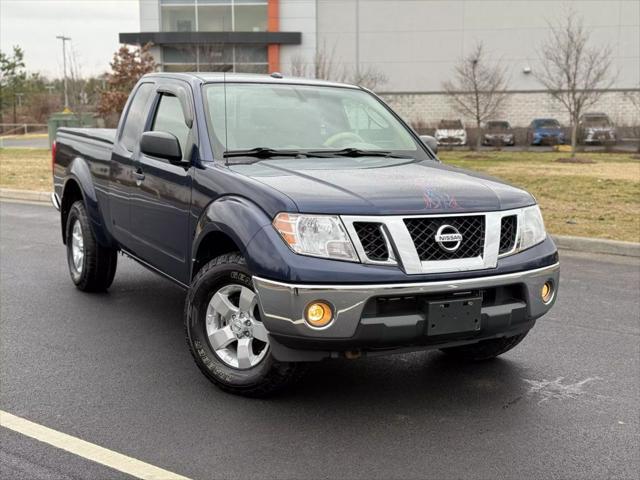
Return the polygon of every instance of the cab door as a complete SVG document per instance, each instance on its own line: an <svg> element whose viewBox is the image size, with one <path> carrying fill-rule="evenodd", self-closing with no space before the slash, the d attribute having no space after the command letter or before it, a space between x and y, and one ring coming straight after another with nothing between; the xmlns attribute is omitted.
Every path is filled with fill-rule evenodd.
<svg viewBox="0 0 640 480"><path fill-rule="evenodd" d="M193 172L191 159L197 150L194 145L196 138L191 106L193 101L188 84L177 81L171 82L158 84L151 119L145 130L171 133L178 139L182 154L182 162L171 162L167 160L146 155L140 151L134 165L134 176L136 180L136 186L131 197L131 224L130 229L135 245L135 255L171 277L184 283L188 283L190 250L189 231L192 177Z"/></svg>
<svg viewBox="0 0 640 480"><path fill-rule="evenodd" d="M114 144L109 169L109 180L107 190L109 201L103 204L109 207L107 216L105 212L105 221L109 230L121 246L130 249L130 198L136 185L133 174L135 160L138 154L139 141L148 117L150 105L156 88L155 83L151 81L140 84L133 94L123 115Z"/></svg>

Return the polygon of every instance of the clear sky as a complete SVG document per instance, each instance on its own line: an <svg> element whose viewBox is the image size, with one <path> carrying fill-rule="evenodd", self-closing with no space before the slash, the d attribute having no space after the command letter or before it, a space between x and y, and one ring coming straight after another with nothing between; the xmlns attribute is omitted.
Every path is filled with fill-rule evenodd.
<svg viewBox="0 0 640 480"><path fill-rule="evenodd" d="M107 72L113 54L119 46L118 37L119 32L139 32L139 9L137 0L0 0L0 49L6 53L11 51L13 45L20 45L25 52L25 61L28 72L39 72L50 77L62 77L62 50L61 41L56 39L56 35L64 35L72 38L71 47L75 53L82 77Z"/></svg>

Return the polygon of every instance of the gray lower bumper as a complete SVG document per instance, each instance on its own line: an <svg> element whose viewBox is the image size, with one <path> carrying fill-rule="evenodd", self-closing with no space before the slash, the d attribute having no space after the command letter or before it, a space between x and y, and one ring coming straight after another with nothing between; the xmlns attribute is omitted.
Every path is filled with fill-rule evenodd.
<svg viewBox="0 0 640 480"><path fill-rule="evenodd" d="M339 339L347 339L353 337L362 321L363 310L369 300L376 297L424 295L515 285L522 285L523 297L521 304L526 302L526 319L533 320L545 314L555 301L555 293L553 299L545 304L540 297L540 291L545 281L552 281L556 292L559 284L559 263L542 268L514 273L459 280L401 284L353 285L322 285L290 284L254 277L253 281L258 295L263 322L271 334L320 340ZM304 309L311 301L322 300L329 302L334 308L335 318L331 324L323 329L317 329L308 325L303 318ZM419 315L409 315L404 318L390 317L366 318L367 325L378 323L385 325L420 321ZM483 313L491 314L491 310L505 306L483 306Z"/></svg>

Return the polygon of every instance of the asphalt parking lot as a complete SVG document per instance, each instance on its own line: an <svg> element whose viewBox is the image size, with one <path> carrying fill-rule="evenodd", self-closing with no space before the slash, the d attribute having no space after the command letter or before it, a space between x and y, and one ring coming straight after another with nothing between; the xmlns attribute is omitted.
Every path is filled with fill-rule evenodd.
<svg viewBox="0 0 640 480"><path fill-rule="evenodd" d="M452 364L437 352L315 364L296 388L270 400L250 400L224 394L207 381L194 365L183 339L182 317L185 292L121 256L114 285L108 294L90 295L77 291L69 280L57 216L53 208L26 204L0 203L0 409L26 419L193 479L272 478L637 478L640 467L640 305L640 263L630 258L563 254L561 289L557 305L516 349L493 362L473 365ZM0 427L0 477L34 479L130 478L123 474Z"/></svg>

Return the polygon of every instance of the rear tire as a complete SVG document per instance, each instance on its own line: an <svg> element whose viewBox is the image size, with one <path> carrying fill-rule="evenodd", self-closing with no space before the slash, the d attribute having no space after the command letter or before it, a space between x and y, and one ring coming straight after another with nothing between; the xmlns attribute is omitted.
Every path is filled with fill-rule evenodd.
<svg viewBox="0 0 640 480"><path fill-rule="evenodd" d="M452 357L460 360L473 362L490 360L512 349L520 343L526 336L528 331L518 335L482 341L476 344L466 345L441 349L442 352Z"/></svg>
<svg viewBox="0 0 640 480"><path fill-rule="evenodd" d="M70 275L72 280L78 289L87 292L99 292L107 290L113 282L117 266L117 250L102 246L95 239L85 207L82 201L76 201L71 207L67 218L66 233L67 258Z"/></svg>
<svg viewBox="0 0 640 480"><path fill-rule="evenodd" d="M266 397L282 389L296 379L302 371L302 364L296 363L278 362L272 355L269 345L267 332L262 323L250 273L242 256L238 252L218 256L199 269L192 283L186 300L184 317L186 340L197 366L210 381L223 390L238 395L253 397Z"/></svg>

